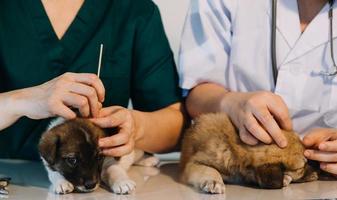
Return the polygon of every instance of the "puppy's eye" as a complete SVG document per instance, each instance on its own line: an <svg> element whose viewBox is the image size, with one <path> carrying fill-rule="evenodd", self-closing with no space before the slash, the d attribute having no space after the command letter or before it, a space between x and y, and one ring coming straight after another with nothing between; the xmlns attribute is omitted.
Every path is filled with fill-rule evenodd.
<svg viewBox="0 0 337 200"><path fill-rule="evenodd" d="M72 167L76 167L78 162L77 158L75 157L69 157L65 158L65 159L68 165Z"/></svg>
<svg viewBox="0 0 337 200"><path fill-rule="evenodd" d="M104 156L100 150L96 155L96 159L99 161L103 160Z"/></svg>
<svg viewBox="0 0 337 200"><path fill-rule="evenodd" d="M97 157L98 162L99 161L102 161L104 157L103 155L99 154Z"/></svg>

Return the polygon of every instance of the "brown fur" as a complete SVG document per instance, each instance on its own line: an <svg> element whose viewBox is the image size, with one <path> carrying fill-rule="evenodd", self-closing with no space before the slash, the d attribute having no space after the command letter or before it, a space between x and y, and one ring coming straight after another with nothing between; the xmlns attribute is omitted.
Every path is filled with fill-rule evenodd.
<svg viewBox="0 0 337 200"><path fill-rule="evenodd" d="M61 149L60 153L61 155L66 154L70 152L74 152L78 151L78 144L88 137L88 140L85 140L85 142L93 143L91 144L96 147L98 142L98 139L105 136L105 132L100 128L96 126L88 120L84 119L76 118L77 119L67 121L57 126L43 134L40 140L39 146L39 150L42 157L46 159L47 162L51 164L55 163L57 148L61 146L65 147L67 149ZM80 126L83 131L78 131ZM83 135L85 131L88 135Z"/></svg>
<svg viewBox="0 0 337 200"><path fill-rule="evenodd" d="M306 160L303 154L304 148L298 136L293 132L282 131L288 140L288 146L282 150L275 144L268 145L262 144L255 146L246 145L241 141L235 128L226 114L208 114L202 116L196 120L194 125L186 132L183 143L181 158L181 168L182 172L181 181L191 185L205 192L214 193L223 193L225 188L223 181L227 183L243 183L256 184L263 188L280 188L292 182L301 182L317 180L318 176L308 165Z"/></svg>

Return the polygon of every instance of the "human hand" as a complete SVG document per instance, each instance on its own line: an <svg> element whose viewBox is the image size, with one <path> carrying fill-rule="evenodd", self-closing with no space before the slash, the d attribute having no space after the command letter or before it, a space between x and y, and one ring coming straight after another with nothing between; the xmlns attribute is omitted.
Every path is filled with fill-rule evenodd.
<svg viewBox="0 0 337 200"><path fill-rule="evenodd" d="M105 96L105 90L102 82L95 74L79 73L66 73L43 84L38 86L20 90L17 92L19 101L20 101L18 109L22 115L32 119L42 119L55 116L59 116L68 119L76 118L76 113L70 109L73 108L77 108L83 117L89 117L90 115L94 117L98 116L98 114Z"/></svg>
<svg viewBox="0 0 337 200"><path fill-rule="evenodd" d="M238 127L241 140L245 143L251 145L256 145L260 141L264 143L269 144L274 141L279 146L283 148L287 146L287 141L281 129L288 130L292 130L292 124L287 107L281 97L271 92L249 92L245 93L237 92L230 92L224 95L221 109L228 114L235 126Z"/></svg>
<svg viewBox="0 0 337 200"><path fill-rule="evenodd" d="M303 139L303 143L307 149L305 150L304 154L308 159L318 161L320 162L320 168L324 171L337 175L337 130L335 129L323 128L314 129L309 131Z"/></svg>
<svg viewBox="0 0 337 200"><path fill-rule="evenodd" d="M136 127L134 118L131 111L125 108L118 106L110 106L112 107L102 108L97 118L90 119L93 123L102 128L118 128L118 133L109 137L106 137L99 140L99 145L102 149L103 154L107 156L118 157L131 153L133 151L135 144L135 139Z"/></svg>

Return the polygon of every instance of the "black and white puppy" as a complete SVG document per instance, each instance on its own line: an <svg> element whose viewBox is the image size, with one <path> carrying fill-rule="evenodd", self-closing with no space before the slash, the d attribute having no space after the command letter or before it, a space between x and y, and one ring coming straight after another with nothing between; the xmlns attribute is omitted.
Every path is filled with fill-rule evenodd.
<svg viewBox="0 0 337 200"><path fill-rule="evenodd" d="M43 134L39 144L39 151L52 185L51 187L54 192L58 194L66 194L74 191L83 192L91 192L98 188L101 179L113 192L119 194L127 194L132 192L137 184L128 177L127 171L131 165L136 164L146 166L155 166L159 162L158 158L151 156L144 157L144 152L140 150L135 150L129 154L117 159L110 157L104 157L100 154L100 150L98 146L98 139L112 135L95 125L88 120L79 118L67 121L60 117L52 122L45 133Z"/></svg>

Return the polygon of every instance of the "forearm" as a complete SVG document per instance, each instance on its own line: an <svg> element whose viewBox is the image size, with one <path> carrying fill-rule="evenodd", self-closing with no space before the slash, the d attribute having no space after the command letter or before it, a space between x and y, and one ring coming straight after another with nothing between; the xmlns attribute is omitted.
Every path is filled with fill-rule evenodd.
<svg viewBox="0 0 337 200"><path fill-rule="evenodd" d="M222 86L216 84L210 83L205 83L197 86L192 90L191 91L186 100L186 105L188 112L192 118L194 118L206 113L213 113L218 112L222 109L223 105L223 100L225 95L229 94L229 92Z"/></svg>
<svg viewBox="0 0 337 200"><path fill-rule="evenodd" d="M176 148L179 141L182 133L188 121L181 103L177 103L161 110L153 112L147 112L133 111L133 115L135 119L136 123L136 147L150 153L162 153L171 151Z"/></svg>
<svg viewBox="0 0 337 200"><path fill-rule="evenodd" d="M0 130L2 130L10 126L16 122L20 117L22 117L18 111L18 107L20 107L16 104L18 103L17 98L19 91L11 91L13 92L1 93L0 96Z"/></svg>

